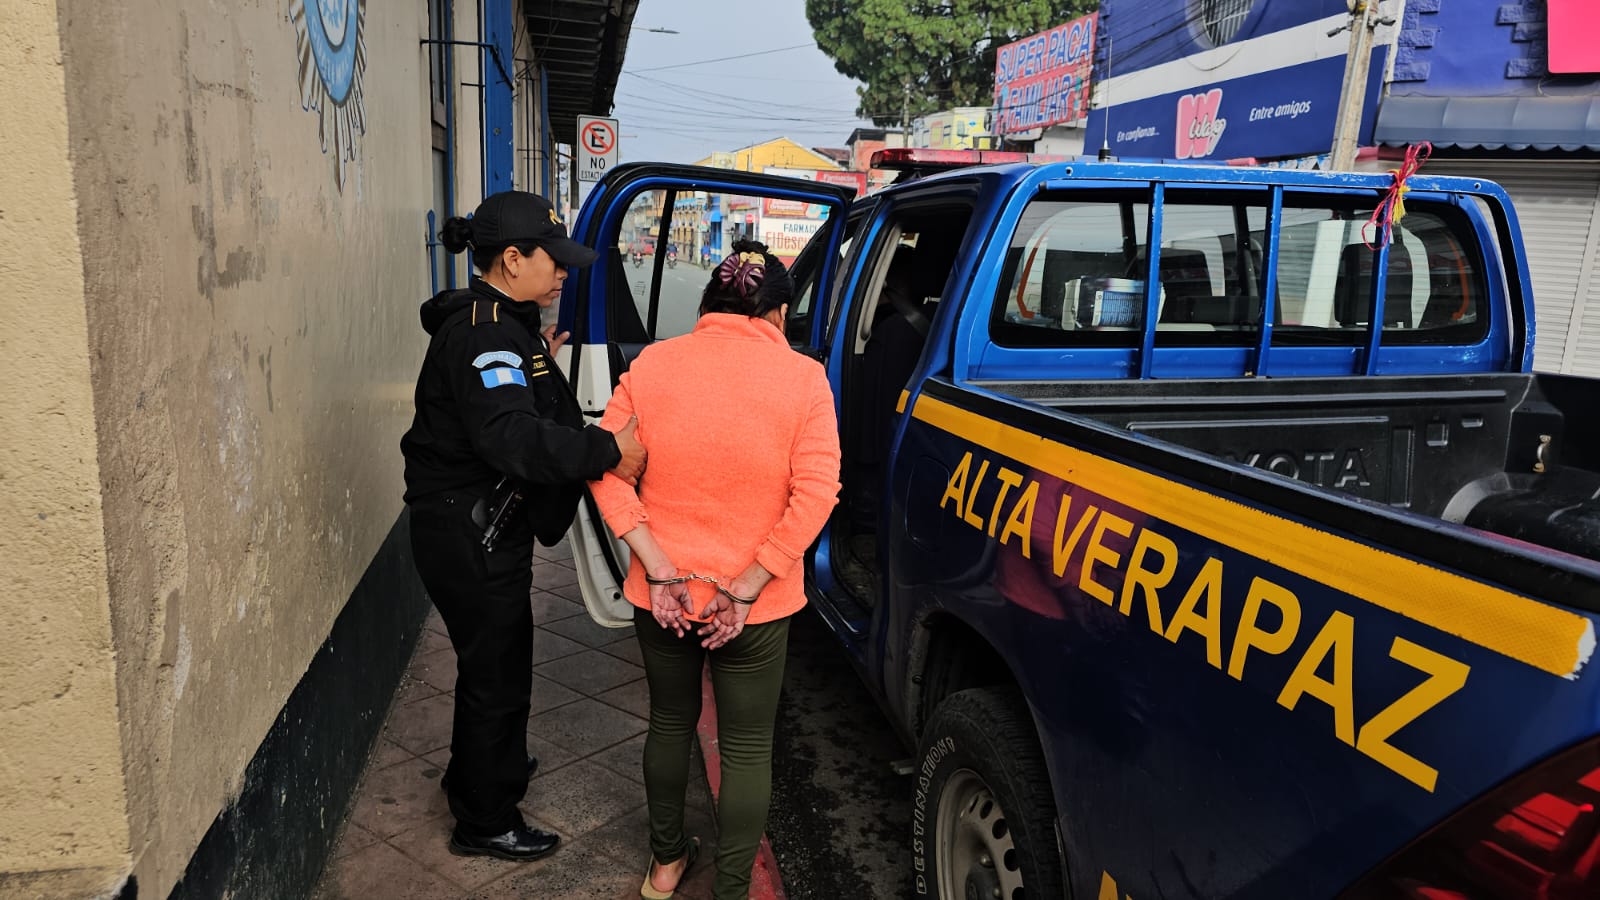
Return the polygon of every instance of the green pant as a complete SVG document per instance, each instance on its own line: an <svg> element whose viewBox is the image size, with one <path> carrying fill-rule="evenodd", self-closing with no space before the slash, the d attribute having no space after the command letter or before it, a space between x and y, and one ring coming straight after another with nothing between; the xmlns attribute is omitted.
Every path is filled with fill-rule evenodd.
<svg viewBox="0 0 1600 900"><path fill-rule="evenodd" d="M719 844L713 900L745 900L748 895L754 861L765 826L771 797L773 731L786 657L789 619L746 627L738 637L714 651L704 650L693 631L681 639L659 626L647 610L635 610L635 627L644 662L650 697L650 724L644 754L644 770L653 854L659 862L672 862L687 852L688 839L684 832L684 810L691 746L701 711L701 672L709 657L716 707L722 779L718 804Z"/></svg>

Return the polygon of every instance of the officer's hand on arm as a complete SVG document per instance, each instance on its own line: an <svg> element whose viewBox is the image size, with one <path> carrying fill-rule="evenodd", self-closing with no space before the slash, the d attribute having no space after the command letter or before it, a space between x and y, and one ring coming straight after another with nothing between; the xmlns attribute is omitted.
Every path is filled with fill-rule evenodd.
<svg viewBox="0 0 1600 900"><path fill-rule="evenodd" d="M633 417L615 436L616 443L621 456L619 462L609 471L630 484L636 484L644 468L646 457L645 447L636 439L637 418Z"/></svg>

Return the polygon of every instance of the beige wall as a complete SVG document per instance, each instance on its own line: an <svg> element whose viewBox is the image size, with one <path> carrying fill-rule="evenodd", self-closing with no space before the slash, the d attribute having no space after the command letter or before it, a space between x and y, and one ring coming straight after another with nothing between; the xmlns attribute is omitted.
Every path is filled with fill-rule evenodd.
<svg viewBox="0 0 1600 900"><path fill-rule="evenodd" d="M23 595L38 621L23 648L0 645L0 663L38 661L22 679L0 668L0 768L22 791L0 791L0 872L46 859L58 867L132 867L142 896L166 897L212 821L238 794L249 761L402 508L398 439L409 421L411 385L425 344L415 312L427 289L422 233L430 192L425 4L366 4L363 134L355 137L342 188L335 173L334 116L304 110L290 0L25 1L10 0L0 33L7 144L21 144L5 177L0 237L9 249L0 272L7 351L0 353L0 378L24 386L28 405L0 412L0 463L9 501L0 523L10 602ZM25 757L14 753L13 718L41 741ZM19 141L13 119L31 130Z"/></svg>
<svg viewBox="0 0 1600 900"><path fill-rule="evenodd" d="M0 896L93 897L116 889L128 870L128 842L104 551L93 398L90 388L82 261L68 148L68 106L54 0L8 0L0 25L0 153L6 161L0 179L0 337L0 380L6 395L0 407L0 600L5 605L0 632Z"/></svg>

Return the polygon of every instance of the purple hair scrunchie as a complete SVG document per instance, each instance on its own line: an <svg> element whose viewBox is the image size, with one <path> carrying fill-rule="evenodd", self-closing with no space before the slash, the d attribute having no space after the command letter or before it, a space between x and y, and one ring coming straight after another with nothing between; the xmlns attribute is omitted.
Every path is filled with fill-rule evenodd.
<svg viewBox="0 0 1600 900"><path fill-rule="evenodd" d="M720 285L733 288L740 298L748 300L751 293L758 289L764 281L766 259L763 254L755 252L742 252L726 258L717 268L715 276Z"/></svg>

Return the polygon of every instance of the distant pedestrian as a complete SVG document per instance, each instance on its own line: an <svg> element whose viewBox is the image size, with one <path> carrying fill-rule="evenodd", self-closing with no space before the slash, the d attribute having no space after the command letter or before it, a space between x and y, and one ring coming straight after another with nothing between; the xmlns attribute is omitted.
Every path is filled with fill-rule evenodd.
<svg viewBox="0 0 1600 900"><path fill-rule="evenodd" d="M450 759L445 780L456 825L448 842L452 853L531 861L554 851L560 836L527 826L518 809L536 762L526 755L532 669L531 572L533 540L556 544L571 524L586 481L610 471L620 479L635 480L644 462L644 448L633 438L633 425L608 431L585 423L577 398L554 362L565 336L540 327L540 312L558 299L568 268L590 264L598 254L570 238L547 200L525 192L502 192L482 201L471 220L453 216L443 227L440 240L452 254L470 247L478 273L464 290L442 292L421 306L422 327L432 336L417 380L414 423L401 442L414 557L419 574L446 626L458 659Z"/></svg>
<svg viewBox="0 0 1600 900"><path fill-rule="evenodd" d="M637 488L610 474L592 488L607 525L633 550L624 595L637 607L634 620L650 694L650 724L643 758L652 856L640 894L646 898L669 898L698 853L698 842L684 833L684 807L690 750L701 707L700 675L708 656L716 700L722 777L715 900L745 899L770 802L773 728L785 662L790 617L806 604L801 560L837 502L840 453L831 389L820 365L790 348L783 327L795 286L784 265L757 242L736 242L733 255L718 266L702 294L699 320L692 333L653 344L642 352L622 377L601 425L616 429L636 418L651 464ZM705 415L707 410L739 410L738 416Z"/></svg>

